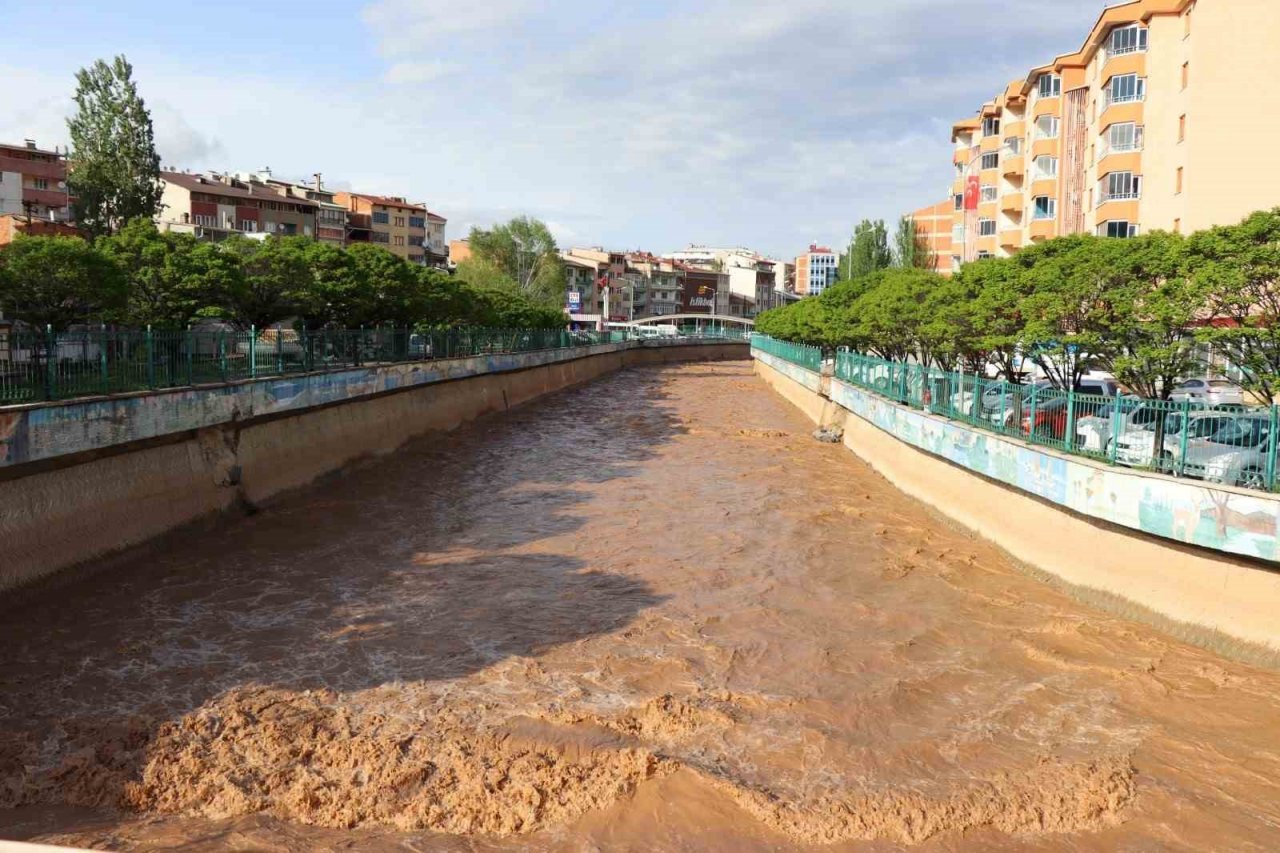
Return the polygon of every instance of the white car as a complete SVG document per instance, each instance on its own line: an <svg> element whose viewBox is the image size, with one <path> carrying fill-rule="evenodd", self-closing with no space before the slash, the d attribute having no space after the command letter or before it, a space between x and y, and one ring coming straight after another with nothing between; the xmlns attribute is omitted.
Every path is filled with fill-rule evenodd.
<svg viewBox="0 0 1280 853"><path fill-rule="evenodd" d="M1222 379L1188 379L1181 383L1170 395L1171 400L1177 402L1189 400L1215 406L1224 405L1244 405L1243 394L1239 386Z"/></svg>
<svg viewBox="0 0 1280 853"><path fill-rule="evenodd" d="M1166 473L1186 473L1190 476L1198 476L1195 467L1188 471L1187 466L1179 463L1183 446L1182 425L1183 418L1181 412L1169 412L1164 419L1164 432L1162 446L1158 454L1154 446L1159 418L1154 418L1141 425L1132 425L1123 432L1117 441L1116 461L1121 464L1137 467L1154 467ZM1217 434L1241 417L1235 413L1214 411L1198 411L1188 414L1189 426L1186 441L1188 462L1203 455L1199 449L1205 440Z"/></svg>

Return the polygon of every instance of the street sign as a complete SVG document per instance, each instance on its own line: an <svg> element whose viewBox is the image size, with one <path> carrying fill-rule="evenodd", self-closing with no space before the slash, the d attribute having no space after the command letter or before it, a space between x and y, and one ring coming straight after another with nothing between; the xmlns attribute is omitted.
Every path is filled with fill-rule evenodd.
<svg viewBox="0 0 1280 853"><path fill-rule="evenodd" d="M571 311L577 311L581 305L581 294L576 291L570 291L568 294L568 303Z"/></svg>

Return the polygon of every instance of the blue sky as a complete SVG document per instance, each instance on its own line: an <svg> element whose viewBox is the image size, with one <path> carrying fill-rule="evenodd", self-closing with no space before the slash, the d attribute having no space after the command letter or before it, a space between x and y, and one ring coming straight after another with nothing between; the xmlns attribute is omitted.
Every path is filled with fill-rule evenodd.
<svg viewBox="0 0 1280 853"><path fill-rule="evenodd" d="M945 197L950 180L948 127L1029 68L1078 47L1104 4L1099 0L675 0L630 3L569 0L395 0L188 4L63 0L57 4L7 3L0 35L0 140L64 144L75 70L96 58L126 53L155 119L159 150L166 166L241 170L270 166L277 175L297 178L320 170L331 184L410 196L449 217L450 236L520 213L550 222L561 243L670 251L692 242L747 245L782 257L796 254L811 240L841 244L859 218L890 218Z"/></svg>

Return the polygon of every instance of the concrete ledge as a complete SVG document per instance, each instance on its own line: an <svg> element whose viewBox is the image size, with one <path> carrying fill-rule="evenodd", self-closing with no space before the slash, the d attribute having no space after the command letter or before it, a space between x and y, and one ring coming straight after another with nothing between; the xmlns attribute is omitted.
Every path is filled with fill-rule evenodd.
<svg viewBox="0 0 1280 853"><path fill-rule="evenodd" d="M1092 518L1070 508L975 471L930 450L927 429L918 431L919 443L903 440L868 418L861 401L850 400L849 386L832 382L832 397L852 405L844 424L844 445L897 487L1008 551L1015 558L1080 590L1088 590L1137 606L1125 615L1154 614L1179 626L1190 626L1200 631L1176 631L1188 639L1204 641L1206 636L1224 636L1273 651L1280 650L1280 574L1268 566L1121 527L1109 520ZM821 397L756 356L756 374L788 400L809 396L797 406L817 423L823 410ZM1145 490L1150 497L1166 479L1099 467L1118 478L1130 477L1143 484L1121 494L1106 493L1104 484L1089 475L1082 480L1102 489L1090 499L1138 502ZM1188 524L1203 517L1208 508L1195 504L1185 509ZM917 416L936 423L942 420L905 409L893 417ZM902 409L875 397L877 405ZM962 425L941 422L941 427L963 429ZM1039 451L1010 441L1020 451ZM1076 460L1053 456L1060 462Z"/></svg>
<svg viewBox="0 0 1280 853"><path fill-rule="evenodd" d="M261 503L363 457L392 452L417 435L451 429L487 413L505 410L543 395L593 379L626 366L673 362L747 358L746 343L653 345L648 341L580 350L531 353L509 358L428 364L438 378L322 404L328 380L282 399L293 401L308 393L313 404L307 408L264 406L198 426L223 404L204 406L190 400L191 389L164 396L165 403L149 403L165 411L145 424L148 431L168 422L172 411L190 403L196 410L167 434L108 445L109 452L80 461L76 455L34 464L34 473L0 481L0 591L135 545L204 516ZM242 392L248 401L271 400L271 381ZM128 423L107 427L107 436L138 436ZM404 375L388 366L369 387L385 387L387 377ZM83 440L97 433L81 425L69 433ZM423 370L423 365L395 365L400 368ZM90 408L115 401L80 403Z"/></svg>

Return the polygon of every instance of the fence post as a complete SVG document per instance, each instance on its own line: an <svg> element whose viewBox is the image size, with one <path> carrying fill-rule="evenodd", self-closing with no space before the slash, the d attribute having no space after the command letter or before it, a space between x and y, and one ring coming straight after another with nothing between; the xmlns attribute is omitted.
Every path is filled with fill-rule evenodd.
<svg viewBox="0 0 1280 853"><path fill-rule="evenodd" d="M1266 465L1266 483L1268 491L1274 491L1275 486L1277 451L1278 442L1277 437L1278 416L1277 407L1274 403L1270 408L1269 443Z"/></svg>
<svg viewBox="0 0 1280 853"><path fill-rule="evenodd" d="M1038 398L1038 386L1033 384L1031 388L1031 397L1027 431L1027 440L1035 444L1034 440L1036 424L1036 414Z"/></svg>
<svg viewBox="0 0 1280 853"><path fill-rule="evenodd" d="M1108 454L1108 462L1112 465L1116 465L1116 460L1118 440L1120 433L1121 403L1121 395L1117 393L1114 400L1111 422L1111 439L1109 443Z"/></svg>
<svg viewBox="0 0 1280 853"><path fill-rule="evenodd" d="M257 346L257 334L256 325L251 325L250 330L250 341L249 355L250 379L256 378Z"/></svg>
<svg viewBox="0 0 1280 853"><path fill-rule="evenodd" d="M107 352L107 334L105 324L101 324L99 334L99 351L100 375L102 382L102 392L106 394L110 393L110 383L109 364Z"/></svg>
<svg viewBox="0 0 1280 853"><path fill-rule="evenodd" d="M153 330L149 323L146 328L145 337L145 348L147 363L146 375L148 388L155 389L155 367Z"/></svg>
<svg viewBox="0 0 1280 853"><path fill-rule="evenodd" d="M54 399L56 387L56 369L57 349L56 337L52 329L51 324L47 324L45 334L46 363L45 368L44 383L45 397L48 401Z"/></svg>
<svg viewBox="0 0 1280 853"><path fill-rule="evenodd" d="M1067 415L1064 433L1064 449L1068 451L1074 451L1076 441L1075 432L1075 392L1074 388L1069 388L1067 398Z"/></svg>
<svg viewBox="0 0 1280 853"><path fill-rule="evenodd" d="M189 325L185 335L187 359L187 373L188 385L194 385L194 360L195 334Z"/></svg>
<svg viewBox="0 0 1280 853"><path fill-rule="evenodd" d="M218 334L218 354L220 375L223 383L227 382L228 378L228 369L226 348L225 341L225 329L219 329Z"/></svg>
<svg viewBox="0 0 1280 853"><path fill-rule="evenodd" d="M1189 437L1190 425L1189 419L1190 409L1190 397L1183 399L1181 419L1179 458L1177 464L1177 476L1183 476L1185 472L1185 463ZM1163 452L1163 448L1154 448L1158 459Z"/></svg>

